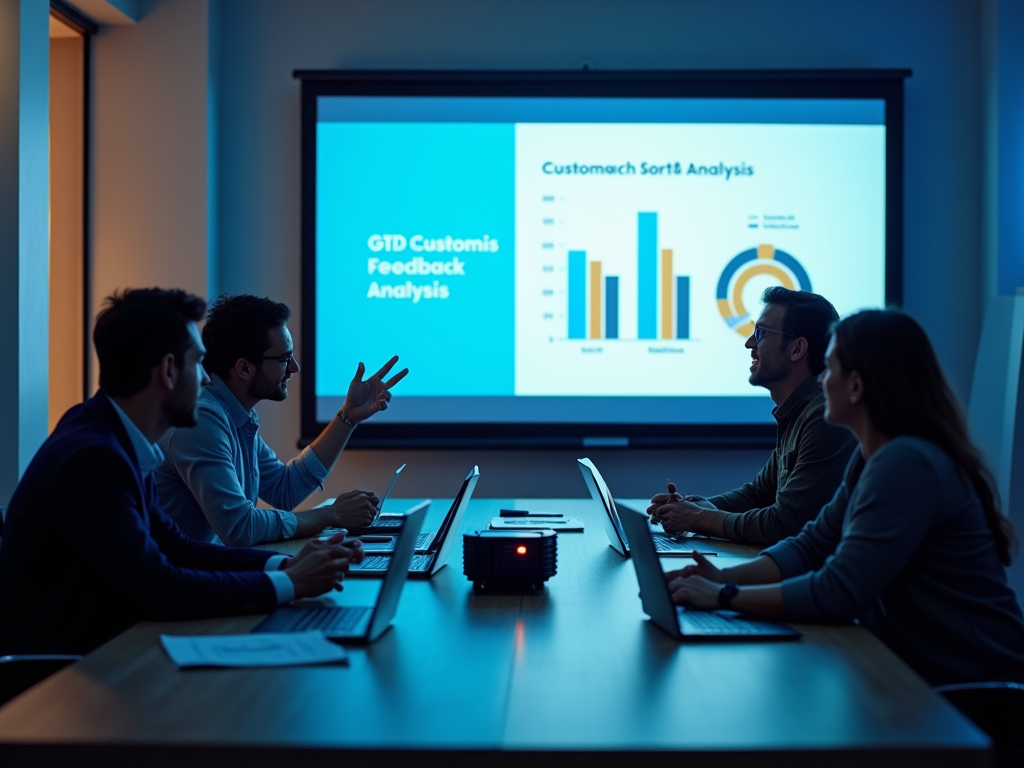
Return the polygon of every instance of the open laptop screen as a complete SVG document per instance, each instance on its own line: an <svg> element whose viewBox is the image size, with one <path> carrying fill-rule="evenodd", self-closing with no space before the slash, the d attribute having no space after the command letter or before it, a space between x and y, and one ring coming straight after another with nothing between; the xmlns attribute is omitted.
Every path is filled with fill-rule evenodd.
<svg viewBox="0 0 1024 768"><path fill-rule="evenodd" d="M625 534L610 490L597 468L589 458L578 459L579 465L592 496L603 505L606 515L604 522L609 542L617 551L624 555L628 552L628 546Z"/></svg>

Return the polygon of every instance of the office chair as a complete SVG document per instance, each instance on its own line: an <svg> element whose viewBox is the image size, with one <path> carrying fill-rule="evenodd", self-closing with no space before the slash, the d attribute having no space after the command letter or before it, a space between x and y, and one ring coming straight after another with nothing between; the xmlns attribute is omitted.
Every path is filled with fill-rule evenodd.
<svg viewBox="0 0 1024 768"><path fill-rule="evenodd" d="M936 690L970 719L993 740L994 756L994 768L1024 765L1024 684L1009 682L993 682L989 683L973 683L938 686Z"/></svg>
<svg viewBox="0 0 1024 768"><path fill-rule="evenodd" d="M14 655L0 656L0 706L42 680L66 666L83 658L78 655L48 654L46 655Z"/></svg>

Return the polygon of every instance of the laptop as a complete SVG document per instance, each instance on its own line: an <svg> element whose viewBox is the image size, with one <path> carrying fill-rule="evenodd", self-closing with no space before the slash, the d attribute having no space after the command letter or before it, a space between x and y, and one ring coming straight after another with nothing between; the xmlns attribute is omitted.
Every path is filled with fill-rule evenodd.
<svg viewBox="0 0 1024 768"><path fill-rule="evenodd" d="M382 512L384 505L400 473L408 466L404 463L396 469L389 485L378 507L378 515L369 526L355 526L344 528L350 538L358 538L367 552L389 552L394 550L396 543L396 534L402 525L404 517L401 513L386 514ZM417 538L416 553L426 553L437 532L421 532ZM336 527L328 527L321 533L321 538L327 538L343 529ZM319 506L328 506L334 503L336 499L332 497Z"/></svg>
<svg viewBox="0 0 1024 768"><path fill-rule="evenodd" d="M391 535L395 533L402 527L404 515L400 514L383 514L384 505L400 474L408 466L404 463L397 468L385 493L378 506L378 514L369 526L349 527L345 529L352 536L360 536L366 534L376 534ZM325 500L319 507L329 506L335 503L336 497ZM324 533L336 533L340 528L327 528Z"/></svg>
<svg viewBox="0 0 1024 768"><path fill-rule="evenodd" d="M322 630L329 639L339 642L372 642L379 638L390 625L395 615L401 593L409 574L409 565L413 558L415 540L421 529L430 501L425 500L402 516L404 523L398 536L398 545L390 561L392 566L387 569L375 606L324 606L312 604L302 604L279 607L254 629L253 633Z"/></svg>
<svg viewBox="0 0 1024 768"><path fill-rule="evenodd" d="M409 577L415 579L429 579L445 565L459 529L466 512L473 492L480 476L479 468L475 465L465 479L461 487L437 532L433 534L426 552L422 554L415 554L409 566ZM351 565L349 572L350 577L377 577L392 570L391 562L395 556L390 552L368 552L362 563Z"/></svg>
<svg viewBox="0 0 1024 768"><path fill-rule="evenodd" d="M612 496L610 490L596 467L589 458L578 459L578 464L589 491L593 499L605 513L601 518L610 546L625 558L630 556L629 544L623 532L616 501ZM647 529L659 556L668 557L692 557L695 548L690 540L693 534L683 534L675 535L654 531Z"/></svg>
<svg viewBox="0 0 1024 768"><path fill-rule="evenodd" d="M631 551L638 580L643 608L654 624L674 638L681 640L697 639L710 640L794 640L802 636L800 632L780 623L747 617L734 611L699 611L673 605L669 588L650 532L646 515L622 505L621 520Z"/></svg>

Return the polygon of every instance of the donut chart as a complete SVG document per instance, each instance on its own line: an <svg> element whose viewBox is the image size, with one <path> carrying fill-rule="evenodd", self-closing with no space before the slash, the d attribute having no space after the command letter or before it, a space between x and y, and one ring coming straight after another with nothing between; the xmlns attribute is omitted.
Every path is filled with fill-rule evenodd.
<svg viewBox="0 0 1024 768"><path fill-rule="evenodd" d="M758 275L769 275L777 279L781 285L792 290L812 291L811 282L804 268L794 257L770 244L761 244L734 257L726 266L719 280L716 295L719 310L727 325L745 338L753 332L755 324L743 302L743 290L750 279Z"/></svg>

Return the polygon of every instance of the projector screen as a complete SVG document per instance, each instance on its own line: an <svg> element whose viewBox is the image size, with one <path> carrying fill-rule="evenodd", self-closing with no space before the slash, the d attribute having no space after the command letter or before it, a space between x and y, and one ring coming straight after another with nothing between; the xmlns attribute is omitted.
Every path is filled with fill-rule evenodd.
<svg viewBox="0 0 1024 768"><path fill-rule="evenodd" d="M309 438L340 409L356 363L363 360L372 371L394 353L412 372L396 389L391 407L359 430L372 442L528 441L606 444L728 437L770 438L775 432L768 393L748 383L750 351L743 347L761 308L760 293L773 284L820 293L842 314L898 301L898 262L892 240L893 81L836 95L822 79L809 81L822 95L792 94L770 81L737 88L735 80L718 84L722 94L681 95L678 80L633 76L636 95L622 95L629 81L550 77L510 86L507 81L423 76L403 84L400 75L352 78L304 79L304 224L303 428Z"/></svg>

